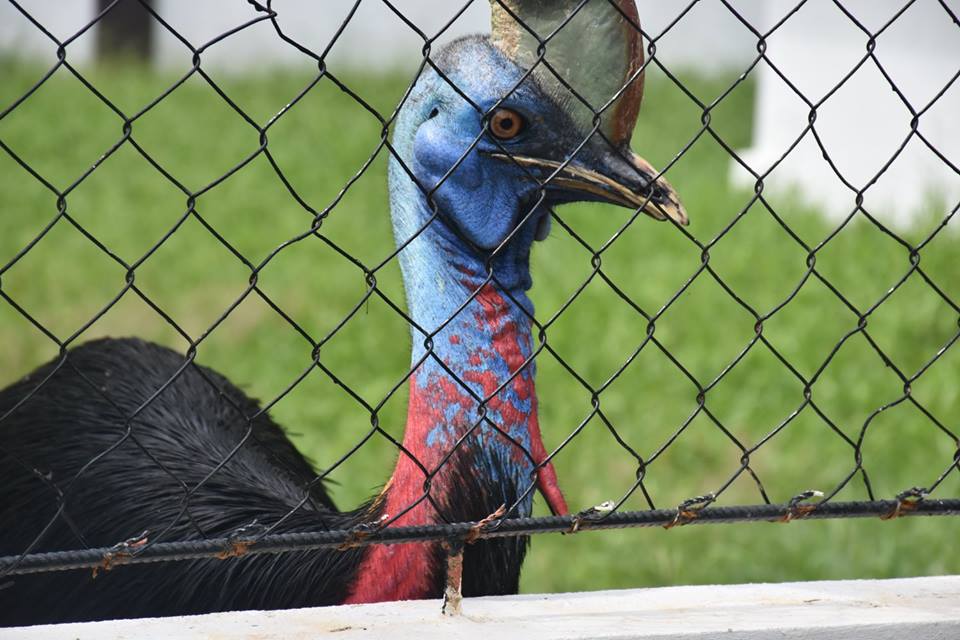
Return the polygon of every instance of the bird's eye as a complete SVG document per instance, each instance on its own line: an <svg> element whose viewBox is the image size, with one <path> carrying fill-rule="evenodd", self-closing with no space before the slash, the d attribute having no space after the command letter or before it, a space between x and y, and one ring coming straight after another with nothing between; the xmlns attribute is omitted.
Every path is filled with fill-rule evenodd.
<svg viewBox="0 0 960 640"><path fill-rule="evenodd" d="M517 136L524 128L526 123L523 117L515 111L505 108L500 108L493 113L490 119L490 132L497 138L501 140L508 140Z"/></svg>

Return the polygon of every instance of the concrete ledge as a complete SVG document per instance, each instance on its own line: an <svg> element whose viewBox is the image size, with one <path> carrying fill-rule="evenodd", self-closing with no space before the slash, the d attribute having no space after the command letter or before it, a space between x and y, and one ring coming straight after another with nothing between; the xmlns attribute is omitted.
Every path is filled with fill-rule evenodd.
<svg viewBox="0 0 960 640"><path fill-rule="evenodd" d="M721 637L725 640L799 639L822 640L960 639L960 576L887 580L814 582L759 585L697 586L549 595L533 595L465 599L461 617L442 617L438 600L267 612L240 612L188 617L42 626L0 630L4 640L200 639L306 640L330 634L340 640L368 637L427 640L452 638L486 640L517 637L562 639L664 639L689 640Z"/></svg>

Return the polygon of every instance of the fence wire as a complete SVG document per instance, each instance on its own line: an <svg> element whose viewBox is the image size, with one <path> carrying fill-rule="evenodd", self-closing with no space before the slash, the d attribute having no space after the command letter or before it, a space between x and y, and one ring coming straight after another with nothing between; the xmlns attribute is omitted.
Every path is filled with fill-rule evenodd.
<svg viewBox="0 0 960 640"><path fill-rule="evenodd" d="M802 1L765 32L757 29L729 1L721 3L752 36L757 54L741 75L712 102L703 102L657 57L658 44L699 1L690 2L661 33L642 32L647 55L643 70L656 70L694 104L701 115L699 128L661 173L667 175L701 137L713 139L754 182L753 195L720 232L708 240L679 225L673 225L701 257L699 266L657 311L646 310L604 270L603 254L637 219L642 207L603 246L595 247L558 214L555 222L590 256L592 269L585 281L550 318L530 318L539 342L524 365L549 357L578 381L590 399L591 409L538 467L575 445L588 422L602 420L636 470L636 480L618 499L568 515L517 517L517 506L537 489L533 481L499 516L470 522L442 521L443 507L434 501L431 485L454 452L433 469L424 468L424 492L401 513L355 527L303 533L278 533L275 528L298 510L294 509L276 522L244 527L233 535L208 537L202 529L194 540L169 539L168 529L144 533L110 547L87 547L83 533L70 520L69 485L128 441L135 441L138 417L186 371L194 372L219 393L246 425L244 435L198 486L184 486L175 520L190 517L191 500L204 484L229 481L229 463L252 437L255 423L314 371L326 375L370 415L370 427L354 448L315 477L320 485L370 438L385 438L401 457L412 455L379 422L383 405L408 385L420 364L435 357L433 341L447 323L432 331L419 326L403 306L382 288L377 279L427 226L445 222L439 208L421 229L375 265L362 261L325 234L324 225L344 197L381 153L403 163L389 136L413 83L393 112L380 112L327 66L327 57L356 15L357 1L323 51L314 50L284 32L272 2L247 1L257 15L207 42L196 44L179 33L149 1L138 1L154 25L190 50L193 65L175 82L138 110L123 110L71 61L72 44L112 13L132 3L119 0L107 3L89 23L66 39L59 39L17 1L9 0L20 16L48 38L57 60L34 85L0 112L0 120L30 107L24 103L55 75L67 74L78 81L122 122L122 135L67 186L58 186L1 138L2 151L51 194L57 211L44 228L0 268L0 300L55 344L60 356L24 397L0 417L0 425L41 391L47 381L63 368L88 381L86 393L97 395L123 415L124 435L62 483L12 452L2 451L4 465L18 465L49 486L57 509L50 522L21 553L0 558L0 576L237 554L238 542L248 554L403 542L526 535L535 533L628 527L873 516L887 519L910 515L959 515L960 497L937 495L937 490L958 468L960 441L951 426L958 416L939 417L912 392L916 382L955 346L959 330L917 370L902 369L871 335L868 320L907 282L919 279L960 319L959 304L921 267L921 252L946 227L960 206L949 208L934 229L918 243L907 240L864 208L864 193L889 169L910 141L922 143L956 174L960 171L919 129L920 118L954 85L960 69L927 105L915 106L900 91L877 56L878 38L917 1L906 2L878 31L867 28L840 0L833 3L862 34L865 50L861 60L820 100L809 99L766 54L768 40L808 2ZM329 207L315 208L296 188L271 152L270 129L322 82L330 82L380 123L379 143ZM188 344L181 367L134 412L126 412L71 362L71 349L84 341L87 331L127 295L141 300ZM199 189L189 189L136 139L137 123L191 78L198 78L258 135L259 145L248 156ZM125 282L115 296L69 336L59 336L25 308L4 285L3 276L48 238L51 229L68 224L125 272ZM259 298L310 345L311 363L284 392L251 414L195 363L207 338L249 297ZM173 226L136 261L124 260L70 213L70 195L121 148L132 149L185 198L186 208ZM138 285L138 270L190 220L196 222L250 272L248 285L205 331L192 335ZM910 114L908 135L875 176L861 187L850 182L834 163L817 130L817 113L866 64L877 68ZM316 64L316 76L294 99L264 123L252 116L203 68L204 54L213 46L259 24L269 24L276 36ZM259 262L245 256L199 212L198 200L259 158L265 158L291 198L313 220L307 230L277 247ZM304 239L319 242L357 267L367 285L364 295L324 338L317 339L260 286L261 271L288 248ZM381 400L370 404L324 363L323 347L373 299L383 302L422 338L426 352ZM605 392L645 349L660 352L695 389L695 406L662 446L644 454L631 447L602 409ZM805 257L805 272L790 293L767 312L759 311L742 298L711 263L711 250L743 221L753 206L761 204ZM792 144L766 169L753 168L712 125L712 112L735 90L750 79L760 65L770 68L809 110L809 119ZM595 279L602 281L647 324L646 334L603 385L592 384L548 340L550 329ZM658 336L658 322L698 282L713 282L753 318L753 337L715 377L704 382ZM953 444L954 456L939 462L929 478L894 495L876 495L864 464L864 437L879 414L902 404L912 405ZM778 211L764 189L768 177L802 141L813 137L834 174L849 189L852 206L848 216L817 244L808 244ZM789 415L755 443L743 442L710 406L710 392L755 349L766 349L803 388L803 399ZM793 499L774 503L751 460L800 415L813 413L848 450L852 464L838 484L813 491L798 479ZM739 452L739 466L711 492L659 509L645 483L649 466L699 418L706 417ZM856 304L816 266L819 253L853 220L866 221L903 248L909 259L901 277L868 307ZM864 338L881 363L899 378L903 393L878 405L851 438L815 400L816 383L844 345L857 336ZM804 375L764 332L765 325L796 299L809 280L821 283L857 320L838 341L813 375ZM433 57L447 31L476 0L467 1L433 36L425 33L387 0L380 1L422 40L422 60L414 79L431 69L452 84ZM519 370L484 398L447 366L443 369L480 408L468 434L485 425L509 437L487 406ZM744 476L755 484L761 501L750 506L720 503L728 488ZM45 532L62 518L76 532L77 548L50 550L44 546ZM428 526L390 526L424 501L434 505L442 520ZM485 128L438 184L430 185L427 195L432 197L489 131L491 109L473 105ZM487 274L468 302L475 300L486 286L499 287L492 265L506 241L487 258ZM857 478L869 499L855 502L837 501L835 497ZM605 107L591 106L574 85L565 88L594 113L593 135L602 135L599 124ZM536 65L546 65L553 34L536 34L542 48ZM638 495L649 508L630 511L621 506ZM955 11L941 0L944 20L960 25ZM571 9L571 18L591 0L583 0ZM313 498L307 486L298 508Z"/></svg>

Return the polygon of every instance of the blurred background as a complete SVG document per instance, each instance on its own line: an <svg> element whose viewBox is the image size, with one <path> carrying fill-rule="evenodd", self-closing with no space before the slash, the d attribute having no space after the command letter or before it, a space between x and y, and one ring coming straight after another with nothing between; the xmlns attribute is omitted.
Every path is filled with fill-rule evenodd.
<svg viewBox="0 0 960 640"><path fill-rule="evenodd" d="M960 31L955 4L930 0L897 3L766 0L665 2L639 1L643 26L656 49L633 147L666 172L691 214L690 235L605 205L563 207L549 241L535 247L533 298L550 346L584 381L580 382L548 351L537 359L541 417L548 448L577 433L555 458L561 483L575 511L627 494L635 485L638 463L616 440L615 433L648 462L643 491L632 493L624 509L671 508L690 497L720 491L720 505L784 502L810 488L842 499L890 498L913 486L930 487L954 464L960 417L960 278L955 213L960 195L960 87ZM409 369L409 327L377 296L369 297L364 272L331 245L372 269L392 252L379 114L387 119L416 74L426 36L440 42L488 29L489 5L418 0L384 1L275 1L279 26L291 39L328 59L329 76L264 20L216 40L260 15L249 2L152 1L164 25L127 0L85 31L105 2L35 0L0 6L0 385L6 385L58 354L57 342L134 334L181 350L203 335L197 358L272 407L270 412L321 470L336 462L371 430L371 413L318 370L287 390L311 363L311 349L293 323L318 340L334 332L320 354L325 367L372 406L385 400L378 423L399 440L405 420L406 391L390 392ZM561 591L654 585L927 575L960 572L960 560L948 551L960 521L944 518L755 524L538 536L523 572L524 591ZM396 451L376 436L335 471L332 492L340 507L350 507L377 491L392 469ZM257 291L247 292L252 266L310 227L314 214L331 206L320 233L283 249L261 270ZM403 307L399 269L392 259L376 273L379 292ZM259 150L257 129L294 102L267 132L274 167ZM954 467L933 497L960 496L960 473ZM656 314L656 343L644 344L648 319ZM135 265L135 290L126 288L127 269L115 259ZM373 153L373 163L339 199L339 195ZM592 410L590 388L601 388L599 414ZM744 450L759 446L749 457L752 474L741 470ZM125 143L123 114L135 118ZM192 210L184 193L202 191Z"/></svg>

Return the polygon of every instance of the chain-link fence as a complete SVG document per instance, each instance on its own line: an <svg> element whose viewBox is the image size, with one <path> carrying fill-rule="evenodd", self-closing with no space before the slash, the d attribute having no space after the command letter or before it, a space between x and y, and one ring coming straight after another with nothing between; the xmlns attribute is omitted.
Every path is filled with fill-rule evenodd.
<svg viewBox="0 0 960 640"><path fill-rule="evenodd" d="M859 30L863 54L824 94L807 96L767 53L768 42L810 3L801 1L761 32L731 2L720 2L756 47L755 59L731 81L706 81L661 63L657 47L699 2L684 4L661 33L642 30L629 2L573 1L545 34L537 3L493 2L501 53L514 46L523 70L490 75L481 41L467 40L447 52L438 44L472 1L436 33L425 33L387 0L381 3L422 40L422 64L404 81L399 101L371 99L369 83L328 67L327 59L361 2L355 3L323 50L290 38L278 19L283 7L249 1L253 17L205 43L189 42L149 1L136 4L152 26L189 52L191 67L144 102L114 96L89 72L71 63L71 45L130 2L113 1L69 38L56 37L24 7L10 0L20 17L46 36L57 59L3 107L0 124L22 117L20 128L37 133L76 105L31 116L32 99L59 78L77 82L119 129L101 154L72 175L47 175L44 154L70 154L63 146L36 146L0 128L0 144L27 190L42 187L45 209L11 217L0 270L5 352L19 339L53 348L54 360L0 394L3 495L0 572L16 592L18 575L85 568L101 574L116 565L207 559L227 567L236 557L322 549L340 555L412 541L464 542L587 529L874 516L960 514L955 347L960 316L948 228L959 205L934 202L927 224L900 230L864 204L873 184L892 172L907 145L922 145L960 181L960 169L923 125L927 113L954 88L960 68L924 103L911 102L884 66L884 34L921 2L903 2L881 26L866 25L839 1L835 18ZM819 133L818 116L864 68L883 74L903 108L904 137L865 182L848 179ZM313 67L312 77L268 117L203 67L207 50L252 28L268 28ZM123 181L125 164L135 162L181 206L176 218L158 220L134 250L113 245L110 226L136 213L121 207L91 226L80 204L99 173ZM369 143L356 164L348 157L331 198L303 186L313 174L337 175L337 141L286 138L311 149L312 167L286 164L273 134L318 92L309 117L324 120L326 100L349 105ZM738 152L746 140L729 125L745 121L758 68L775 74L807 111L774 161L756 167ZM139 133L190 84L224 107L190 155L212 177L181 176ZM849 210L831 225L764 186L801 143L813 143L848 194ZM267 399L258 406L205 365L247 358L243 322L280 326L297 347L250 347L258 355L297 353L280 366L283 384L256 388ZM248 238L232 238L237 220L205 212L239 175L266 174L283 223L260 211ZM271 292L273 267L306 245L342 266L287 276L319 282L298 300L296 281L279 296ZM681 144L666 135L659 172L626 150L618 136L630 138L646 72L652 98L678 107L672 114L647 105L633 140L638 152L682 118ZM99 295L75 301L84 318L61 324L35 296L50 296L75 276L85 283L109 272ZM383 481L398 457L396 471L380 495L355 512L336 513L323 485L349 468L358 492ZM131 327L160 322L159 336L183 355L133 341L82 343L110 332L106 319L130 312L137 305ZM320 471L311 471L266 416L286 410L327 423L299 427ZM215 244L217 261L149 273L163 255L180 256L176 238L190 234ZM602 200L629 207L627 215L599 228L551 207L569 200ZM369 226L386 217L362 192L385 191L387 159L397 248L369 242ZM613 17L630 31L627 62L594 50L589 34ZM714 200L691 171L726 172L730 161L754 188ZM202 462L176 429L193 415L216 416ZM537 313L526 297L530 245L551 231L561 260L533 255ZM522 210L503 221L485 215L501 197L499 171L509 176ZM184 296L194 274L200 284L188 303L209 310L187 321L160 281L169 276ZM238 269L245 284L224 292L203 291L205 271ZM60 263L52 277L35 264L93 251L109 268ZM256 143L223 167L215 146L234 133ZM54 438L64 462L51 461L53 445L24 434L41 421L74 435ZM576 83L620 64L602 101ZM38 364L35 348L6 368L5 385ZM590 68L577 77L565 29L580 40ZM341 312L333 294L341 279L363 288ZM412 332L414 355L409 366L388 353ZM169 128L198 116L178 102L165 123ZM956 9L940 0L938 18L960 30ZM539 488L554 514L534 515L530 502ZM229 378L252 386L265 361ZM440 96L412 130L403 116L431 103ZM324 401L336 408L333 416L297 408ZM319 378L325 397L296 396ZM223 349L206 346L234 331L240 336ZM522 114L541 95L540 121ZM371 216L346 225L352 204ZM527 149L512 144L552 127ZM539 366L540 420L532 375ZM84 441L84 419L100 430ZM456 102L460 121L440 113ZM261 319L243 320L255 300ZM316 307L326 325L304 320ZM330 126L357 136L351 121ZM260 485L248 502L235 492ZM654 230L643 214L669 221ZM709 142L714 154L690 161ZM408 411L405 433L394 417ZM637 175L621 177L616 161ZM98 509L114 520L95 522Z"/></svg>

